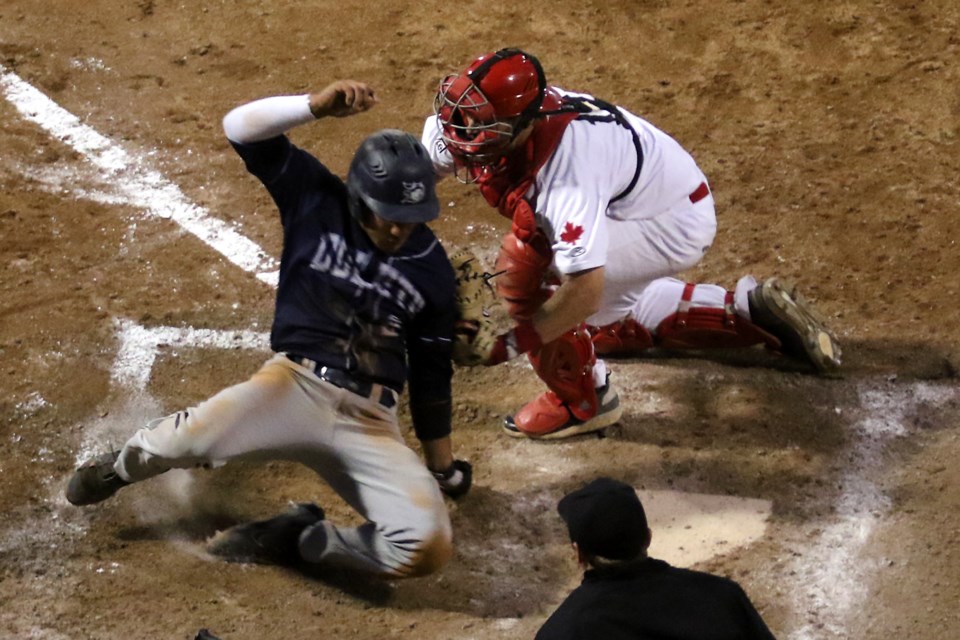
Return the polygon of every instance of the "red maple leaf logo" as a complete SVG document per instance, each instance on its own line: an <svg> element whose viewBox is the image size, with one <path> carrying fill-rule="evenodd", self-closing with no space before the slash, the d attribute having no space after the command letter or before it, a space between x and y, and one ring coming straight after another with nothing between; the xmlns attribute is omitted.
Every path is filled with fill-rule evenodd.
<svg viewBox="0 0 960 640"><path fill-rule="evenodd" d="M573 244L583 235L583 228L578 225L576 226L569 222L567 222L565 226L564 230L560 236L561 240L566 243Z"/></svg>

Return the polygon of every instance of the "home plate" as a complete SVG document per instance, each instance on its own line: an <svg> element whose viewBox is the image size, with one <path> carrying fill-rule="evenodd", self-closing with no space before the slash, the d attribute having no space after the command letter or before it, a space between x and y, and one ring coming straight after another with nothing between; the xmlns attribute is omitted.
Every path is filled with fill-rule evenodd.
<svg viewBox="0 0 960 640"><path fill-rule="evenodd" d="M650 556L664 560L675 566L686 567L726 553L760 539L765 532L767 520L772 510L772 501L729 496L689 493L674 491L655 491L639 490L638 494L644 506L652 536Z"/></svg>

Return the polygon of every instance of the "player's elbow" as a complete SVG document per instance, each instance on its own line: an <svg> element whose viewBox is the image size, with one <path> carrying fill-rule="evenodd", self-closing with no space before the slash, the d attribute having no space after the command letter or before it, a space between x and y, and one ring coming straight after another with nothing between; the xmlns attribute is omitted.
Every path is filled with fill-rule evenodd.
<svg viewBox="0 0 960 640"><path fill-rule="evenodd" d="M239 108L234 108L223 117L222 122L223 131L228 140L235 142L242 143L243 121L242 110Z"/></svg>

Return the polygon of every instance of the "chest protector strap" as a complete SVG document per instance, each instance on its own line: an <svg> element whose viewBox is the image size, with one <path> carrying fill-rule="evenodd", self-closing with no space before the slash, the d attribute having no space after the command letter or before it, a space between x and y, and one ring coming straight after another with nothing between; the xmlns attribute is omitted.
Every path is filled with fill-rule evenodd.
<svg viewBox="0 0 960 640"><path fill-rule="evenodd" d="M568 124L580 115L579 111L567 108L558 93L548 87L542 107L547 115L541 115L527 141L505 158L502 166L483 172L478 181L480 190L486 201L505 217L513 221L513 233L520 241L527 241L536 231L536 222L531 204L524 196L534 181L539 171L555 151Z"/></svg>
<svg viewBox="0 0 960 640"><path fill-rule="evenodd" d="M643 163L643 152L639 136L616 105L602 100L571 96L561 97L553 88L547 88L540 116L530 137L525 144L506 157L498 167L484 170L477 180L481 192L488 204L496 208L505 217L513 221L513 233L523 242L534 233L536 226L533 208L525 196L540 170L553 154L570 122L577 119L592 123L614 123L623 127L631 133L637 156L635 171L628 186L609 202L615 202L626 196L636 186Z"/></svg>

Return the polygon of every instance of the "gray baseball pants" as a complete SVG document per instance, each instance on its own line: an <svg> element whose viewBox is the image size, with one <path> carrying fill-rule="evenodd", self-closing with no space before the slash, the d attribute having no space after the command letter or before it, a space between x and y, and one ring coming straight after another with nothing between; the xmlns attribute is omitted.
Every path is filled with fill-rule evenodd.
<svg viewBox="0 0 960 640"><path fill-rule="evenodd" d="M450 520L438 484L417 454L405 444L398 425L396 404L388 408L379 403L379 386L369 399L325 381L278 353L247 381L228 388L192 408L153 421L136 432L125 444L114 467L121 478L136 483L174 468L215 465L232 460L290 460L305 464L322 477L342 498L368 521L359 527L343 528L322 520L300 536L300 555L308 561L334 564L390 577L408 577L428 574L442 567L453 553Z"/></svg>

